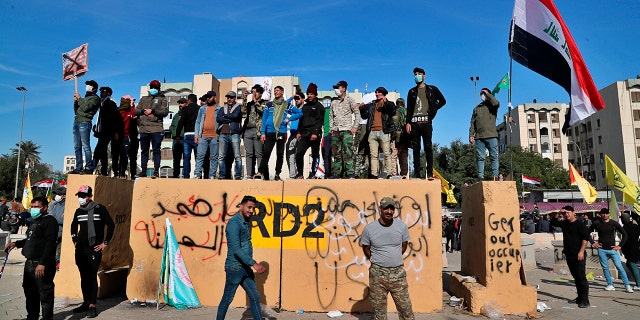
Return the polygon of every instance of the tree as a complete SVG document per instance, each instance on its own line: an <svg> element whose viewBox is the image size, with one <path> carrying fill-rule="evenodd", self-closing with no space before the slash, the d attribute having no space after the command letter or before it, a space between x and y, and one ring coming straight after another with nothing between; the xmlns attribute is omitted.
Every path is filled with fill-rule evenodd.
<svg viewBox="0 0 640 320"><path fill-rule="evenodd" d="M41 146L29 140L27 140L22 142L20 146L20 155L21 163L27 159L29 159L31 165L35 165L41 162L40 152L39 150ZM16 144L16 148L11 149L12 154L17 156L18 152L18 148L19 144Z"/></svg>
<svg viewBox="0 0 640 320"><path fill-rule="evenodd" d="M30 164L29 169L31 173L31 183L38 181L52 178L51 166L41 162L40 151L39 152L40 145L28 140L23 142L20 148L20 162L18 176L18 195L22 194L27 173L25 166L27 156L30 160ZM11 154L6 154L0 155L0 197L5 198L13 198L15 187L18 148L11 148Z"/></svg>

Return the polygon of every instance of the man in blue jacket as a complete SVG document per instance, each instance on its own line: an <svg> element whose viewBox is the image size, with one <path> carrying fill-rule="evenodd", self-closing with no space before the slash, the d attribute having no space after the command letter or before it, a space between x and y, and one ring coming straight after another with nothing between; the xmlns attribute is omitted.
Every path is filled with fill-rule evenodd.
<svg viewBox="0 0 640 320"><path fill-rule="evenodd" d="M242 131L241 120L242 122L241 104L236 101L236 91L230 91L225 95L227 102L217 110L216 120L218 125L217 129L219 136L219 149L218 160L220 171L220 179L224 178L227 171L231 169L226 166L225 159L229 143L233 150L235 162L235 168L234 177L237 181L242 179L242 162L240 148L240 136Z"/></svg>
<svg viewBox="0 0 640 320"><path fill-rule="evenodd" d="M274 100L267 103L264 109L261 130L261 134L260 141L264 144L263 149L261 162L259 167L259 171L264 180L269 180L269 172L268 165L271 153L275 144L277 160L274 180L281 181L280 175L283 163L285 142L287 139L287 125L290 120L298 120L302 115L301 109L297 108L291 109L292 113L288 113L290 98L288 102L283 96L284 92L284 88L277 85L274 89Z"/></svg>

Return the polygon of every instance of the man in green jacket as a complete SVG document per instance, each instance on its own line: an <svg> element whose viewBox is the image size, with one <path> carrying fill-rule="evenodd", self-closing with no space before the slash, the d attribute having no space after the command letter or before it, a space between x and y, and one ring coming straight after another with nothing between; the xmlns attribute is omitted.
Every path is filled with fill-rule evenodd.
<svg viewBox="0 0 640 320"><path fill-rule="evenodd" d="M488 88L481 89L481 102L474 108L471 120L469 135L469 142L476 145L476 152L478 175L479 179L484 179L485 175L484 168L484 164L486 156L486 150L488 149L491 162L492 175L493 180L497 180L499 173L498 150L498 136L496 126L496 121L498 109L500 104L498 100L493 96Z"/></svg>
<svg viewBox="0 0 640 320"><path fill-rule="evenodd" d="M98 89L98 83L93 80L85 81L86 87L86 93L83 99L77 91L74 95L74 109L75 117L73 127L74 148L76 159L76 168L69 173L74 174L81 174L83 173L92 174L96 165L92 162L92 150L90 144L90 135L92 128L92 119L97 112L100 106L100 99L96 93ZM84 162L82 156L83 150L85 155Z"/></svg>

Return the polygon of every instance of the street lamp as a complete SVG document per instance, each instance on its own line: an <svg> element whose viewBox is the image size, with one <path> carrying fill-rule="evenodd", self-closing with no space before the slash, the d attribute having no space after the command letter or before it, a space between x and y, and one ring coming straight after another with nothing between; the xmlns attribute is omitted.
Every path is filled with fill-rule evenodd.
<svg viewBox="0 0 640 320"><path fill-rule="evenodd" d="M583 165L583 161L581 153L581 150L578 144L574 141L569 140L568 142L573 143L576 147L577 148L580 161L580 173L584 178Z"/></svg>
<svg viewBox="0 0 640 320"><path fill-rule="evenodd" d="M22 114L21 119L20 131L20 135L18 147L18 152L16 170L16 177L14 193L14 199L17 198L18 183L19 177L19 170L20 160L21 150L22 136L23 128L24 116L24 112L26 100L26 94L28 90L23 86L21 86L16 88L17 90L22 92L23 94Z"/></svg>
<svg viewBox="0 0 640 320"><path fill-rule="evenodd" d="M474 89L475 105L477 105L478 104L477 99L477 83L479 80L479 76L470 76L470 80L474 83Z"/></svg>

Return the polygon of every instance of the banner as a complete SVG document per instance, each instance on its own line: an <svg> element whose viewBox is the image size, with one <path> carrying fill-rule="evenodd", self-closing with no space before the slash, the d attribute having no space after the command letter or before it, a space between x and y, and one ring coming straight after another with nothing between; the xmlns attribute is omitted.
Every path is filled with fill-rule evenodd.
<svg viewBox="0 0 640 320"><path fill-rule="evenodd" d="M528 184L540 186L541 184L540 179L535 178L522 175L522 183L524 184Z"/></svg>
<svg viewBox="0 0 640 320"><path fill-rule="evenodd" d="M258 84L262 86L264 88L264 92L262 96L262 99L266 100L271 101L272 82L272 78L270 77L253 77L252 80L254 85Z"/></svg>
<svg viewBox="0 0 640 320"><path fill-rule="evenodd" d="M585 179L579 174L573 164L569 163L570 167L570 179L571 185L577 185L583 196L587 204L591 204L595 202L598 194L594 187Z"/></svg>
<svg viewBox="0 0 640 320"><path fill-rule="evenodd" d="M25 209L29 209L31 206L31 202L33 198L33 194L31 188L30 177L30 173L28 172L24 187L22 198L22 204Z"/></svg>
<svg viewBox="0 0 640 320"><path fill-rule="evenodd" d="M86 43L68 52L62 54L63 70L63 81L69 80L82 75L88 71L88 45Z"/></svg>
<svg viewBox="0 0 640 320"><path fill-rule="evenodd" d="M39 181L33 184L32 187L47 188L51 188L53 185L53 180L41 180L43 181Z"/></svg>
<svg viewBox="0 0 640 320"><path fill-rule="evenodd" d="M508 89L510 85L509 73L507 73L496 85L494 89L493 89L491 93L492 95L496 95L502 88Z"/></svg>
<svg viewBox="0 0 640 320"><path fill-rule="evenodd" d="M638 199L640 196L640 190L636 184L605 154L605 164L607 185L612 186L623 193L623 202L629 204L633 205L636 212L640 212L640 206L638 203Z"/></svg>
<svg viewBox="0 0 640 320"><path fill-rule="evenodd" d="M620 218L621 214L619 206L616 198L615 193L612 189L611 194L609 201L610 219L616 221L617 221L621 224Z"/></svg>
<svg viewBox="0 0 640 320"><path fill-rule="evenodd" d="M160 283L164 299L166 303L180 310L188 308L195 308L201 306L200 302L194 289L186 268L185 262L182 255L170 220L166 217L166 227L165 240L163 248L162 264L160 274Z"/></svg>
<svg viewBox="0 0 640 320"><path fill-rule="evenodd" d="M571 108L569 122L571 126L599 110L603 109L605 105L584 61L577 46L559 12L552 0L515 0L509 44L509 54L512 59L527 68L541 75L563 87L570 94Z"/></svg>
<svg viewBox="0 0 640 320"><path fill-rule="evenodd" d="M443 193L447 195L446 203L451 204L457 204L457 200L455 198L453 191L455 187L455 186L449 184L447 180L443 178L441 174L434 168L432 171L433 175L440 180L441 184L441 193Z"/></svg>

